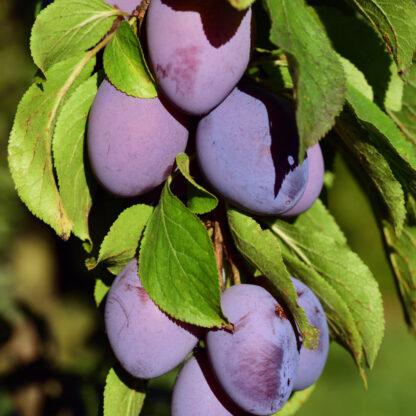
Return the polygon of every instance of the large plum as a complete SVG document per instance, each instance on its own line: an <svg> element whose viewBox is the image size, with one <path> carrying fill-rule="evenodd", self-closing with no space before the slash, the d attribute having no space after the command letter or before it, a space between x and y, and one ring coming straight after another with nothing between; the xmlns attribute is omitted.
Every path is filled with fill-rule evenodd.
<svg viewBox="0 0 416 416"><path fill-rule="evenodd" d="M318 142L307 150L308 164L308 181L304 192L302 196L295 206L288 211L280 215L286 217L299 215L309 209L317 199L323 187L324 173L324 162L322 152Z"/></svg>
<svg viewBox="0 0 416 416"><path fill-rule="evenodd" d="M329 334L327 322L325 314L321 304L316 296L310 288L300 281L292 277L293 283L298 296L298 303L304 310L311 325L319 329L319 342L318 347L314 350L307 349L302 346L300 352L299 364L295 380L294 390L302 390L310 386L315 383L321 374L325 365L327 358L329 346Z"/></svg>
<svg viewBox="0 0 416 416"><path fill-rule="evenodd" d="M251 50L252 24L252 13L251 8L245 11L238 11L223 0L152 0L147 13L147 39L150 61L157 81L164 94L181 110L193 115L205 114L221 102L234 87L243 75L249 61Z"/></svg>
<svg viewBox="0 0 416 416"><path fill-rule="evenodd" d="M221 300L222 308L225 314L234 325L234 329L232 333L226 330L211 330L206 337L208 355L217 379L225 391L234 402L245 411L257 415L269 415L275 413L284 405L292 391L299 359L296 336L291 323L278 303L269 292L259 286L246 284L241 284L232 287L223 292Z"/></svg>
<svg viewBox="0 0 416 416"><path fill-rule="evenodd" d="M206 356L205 352L199 351L196 355L190 358L183 367L177 377L173 390L172 395L171 416L245 416L247 413L238 408L225 393L220 386L213 373Z"/></svg>
<svg viewBox="0 0 416 416"><path fill-rule="evenodd" d="M301 197L305 189L308 175L308 158L306 157L302 165L298 164L299 141L293 108L284 99L253 87L238 87L217 107L200 121L197 128L196 145L197 156L202 172L210 184L228 201L248 211L262 215L279 215L294 207Z"/></svg>
<svg viewBox="0 0 416 416"><path fill-rule="evenodd" d="M113 282L107 297L105 308L105 321L106 331L113 351L120 364L131 374L136 377L146 379L157 377L168 372L182 362L195 346L201 333L201 328L186 324L173 319L161 311L150 298L142 286L137 273L137 259L132 259Z"/></svg>
<svg viewBox="0 0 416 416"><path fill-rule="evenodd" d="M159 98L149 99L143 99L131 97L119 91L106 80L100 86L91 110L88 129L88 151L92 169L100 183L111 193L117 196L126 197L136 196L148 192L163 182L171 173L175 160L176 155L184 151L187 143L188 131L186 120L181 114L168 107Z"/></svg>

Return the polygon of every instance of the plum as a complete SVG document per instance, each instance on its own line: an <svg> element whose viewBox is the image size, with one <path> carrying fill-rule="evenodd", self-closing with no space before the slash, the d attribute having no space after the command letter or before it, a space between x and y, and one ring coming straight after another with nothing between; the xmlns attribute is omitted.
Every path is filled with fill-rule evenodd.
<svg viewBox="0 0 416 416"><path fill-rule="evenodd" d="M252 35L252 13L251 8L244 11L238 11L223 0L152 0L147 13L147 40L150 62L158 84L163 93L181 110L192 115L200 115L208 112L222 101L235 86L244 73L250 59Z"/></svg>
<svg viewBox="0 0 416 416"><path fill-rule="evenodd" d="M181 370L176 379L172 394L171 416L244 416L248 414L237 407L230 399L221 388L213 373L204 351L200 351L187 361Z"/></svg>
<svg viewBox="0 0 416 416"><path fill-rule="evenodd" d="M179 113L170 108L158 98L148 99L134 98L119 91L105 79L99 88L91 109L88 128L88 154L94 174L105 189L116 196L123 197L131 197L143 194L155 188L163 182L170 174L174 165L176 155L184 151L187 144L188 136L187 120Z"/></svg>
<svg viewBox="0 0 416 416"><path fill-rule="evenodd" d="M119 274L112 284L106 300L105 311L105 323L107 335L114 354L125 370L136 377L146 379L157 377L168 372L181 363L196 345L202 333L201 328L180 322L172 318L160 310L150 298L141 284L138 274L137 259L132 259Z"/></svg>
<svg viewBox="0 0 416 416"><path fill-rule="evenodd" d="M306 187L308 175L308 157L300 166L298 162L299 140L296 126L294 110L284 99L257 88L245 86L240 86L234 90L221 104L199 122L196 135L196 154L203 174L212 187L231 203L254 214L267 215L279 215L294 207L301 197Z"/></svg>
<svg viewBox="0 0 416 416"><path fill-rule="evenodd" d="M329 332L325 314L321 304L316 296L310 288L300 281L292 277L293 283L298 296L298 303L304 310L310 324L319 329L319 342L318 347L314 350L307 349L302 346L300 351L299 364L294 385L294 391L303 390L315 383L321 374L325 365L327 358L329 346Z"/></svg>
<svg viewBox="0 0 416 416"><path fill-rule="evenodd" d="M240 407L244 410L255 415L269 415L275 413L285 404L291 393L295 379L299 358L298 345L296 335L292 325L283 309L268 291L259 286L247 284L240 284L232 287L223 292L221 299L222 308L225 314L234 325L233 332L225 330L212 330L207 333L206 342L209 359L217 379L228 396Z"/></svg>
<svg viewBox="0 0 416 416"><path fill-rule="evenodd" d="M307 150L308 164L308 181L304 192L302 196L295 206L285 213L280 215L284 217L296 216L306 211L311 207L318 197L323 187L324 173L324 162L321 149L319 143L316 143Z"/></svg>

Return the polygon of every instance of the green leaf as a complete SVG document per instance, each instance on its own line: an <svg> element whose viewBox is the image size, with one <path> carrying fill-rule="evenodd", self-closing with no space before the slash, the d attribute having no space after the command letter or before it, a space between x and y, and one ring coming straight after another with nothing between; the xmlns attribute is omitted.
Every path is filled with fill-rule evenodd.
<svg viewBox="0 0 416 416"><path fill-rule="evenodd" d="M211 211L216 208L218 204L218 200L216 196L211 193L195 182L190 173L190 163L189 158L186 153L181 153L176 156L176 163L179 169L182 174L188 181L191 185L190 190L188 187L188 194L191 194L188 198L187 204L189 209L193 212L197 214L203 214Z"/></svg>
<svg viewBox="0 0 416 416"><path fill-rule="evenodd" d="M380 107L384 105L386 93L391 78L392 58L386 50L377 33L359 16L349 13L344 13L336 7L315 7L314 11L322 26L322 28L327 34L335 50L344 58L351 62L358 70L362 72L374 91L374 100ZM351 84L358 89L355 84Z"/></svg>
<svg viewBox="0 0 416 416"><path fill-rule="evenodd" d="M344 111L342 115L338 118L335 129L337 133L342 139L365 171L382 201L386 209L386 213L392 223L393 223L397 233L401 231L406 216L404 193L401 185L395 176L388 162L371 141L369 134L359 123L357 119L347 111Z"/></svg>
<svg viewBox="0 0 416 416"><path fill-rule="evenodd" d="M319 341L317 330L310 325L304 312L297 302L297 295L287 270L283 262L280 245L274 235L269 230L263 231L259 225L253 218L234 208L228 206L227 211L227 215L231 233L238 249L249 262L251 263L272 283L278 294L284 301L292 313L300 329L305 347L311 349L315 349Z"/></svg>
<svg viewBox="0 0 416 416"><path fill-rule="evenodd" d="M368 100L373 101L374 97L373 90L371 86L368 83L363 73L353 64L345 58L339 56L340 59L343 66L344 70L346 76L347 84L353 87L367 98Z"/></svg>
<svg viewBox="0 0 416 416"><path fill-rule="evenodd" d="M392 61L390 71L392 75L386 92L384 103L384 108L387 110L399 112L402 108L402 103L404 87L405 84L398 74L397 71L397 67L394 61Z"/></svg>
<svg viewBox="0 0 416 416"><path fill-rule="evenodd" d="M87 252L91 251L92 243L89 233L88 217L92 202L90 191L87 182L84 163L85 157L85 138L88 114L98 88L98 77L96 74L82 84L78 88L66 102L62 109L57 120L53 142L54 163L58 179L60 194L64 207L74 223L72 232L79 238L86 242Z"/></svg>
<svg viewBox="0 0 416 416"><path fill-rule="evenodd" d="M288 245L281 239L282 254L284 261L289 271L292 275L305 283L318 297L325 311L332 338L334 338L350 352L354 359L365 381L365 376L363 368L365 364L362 346L362 340L355 321L345 301L323 276L309 266L296 255L292 251ZM307 228L312 231L329 235L337 242L342 245L346 245L347 243L345 236L334 219L320 200L318 199L311 208L301 215L296 218L296 225L302 227Z"/></svg>
<svg viewBox="0 0 416 416"><path fill-rule="evenodd" d="M296 89L295 94L297 105L296 117L300 140L299 158L302 160L306 149L318 141L330 130L342 108L345 96L345 81L343 68L324 31L305 5L304 0L265 0L272 24L270 40L284 50L288 56L289 66Z"/></svg>
<svg viewBox="0 0 416 416"><path fill-rule="evenodd" d="M291 251L290 247L281 239L282 254L285 264L292 275L306 284L318 297L325 311L330 332L332 338L345 347L351 354L363 378L366 383L366 376L364 370L366 364L363 352L363 342L356 323L347 303L332 285L319 273L308 265Z"/></svg>
<svg viewBox="0 0 416 416"><path fill-rule="evenodd" d="M332 286L347 305L353 317L362 340L363 349L368 366L372 367L381 343L384 331L383 305L378 285L369 269L355 253L351 251L347 244L339 242L338 232L333 236L325 231L316 231L314 225L308 226L305 222L301 225L288 223L282 220L265 218L264 220L275 234L291 249L292 253L300 259L312 270L316 271Z"/></svg>
<svg viewBox="0 0 416 416"><path fill-rule="evenodd" d="M112 226L102 242L97 260L91 259L87 260L87 268L90 270L94 268L100 263L104 261L107 263L108 270L116 276L135 255L138 245L144 229L153 211L152 207L143 204L139 204L130 207L122 212Z"/></svg>
<svg viewBox="0 0 416 416"><path fill-rule="evenodd" d="M416 142L416 74L416 64L414 64L411 69L409 76L408 83L404 86L402 104L402 108L400 112L389 111L388 110L389 114L397 124L401 130L406 136L412 144L414 149Z"/></svg>
<svg viewBox="0 0 416 416"><path fill-rule="evenodd" d="M102 280L98 279L95 281L94 292L94 297L96 304L97 307L99 307L101 303L110 289L110 287L105 284Z"/></svg>
<svg viewBox="0 0 416 416"><path fill-rule="evenodd" d="M228 1L232 6L238 10L243 10L247 9L250 5L254 3L255 0L228 0Z"/></svg>
<svg viewBox="0 0 416 416"><path fill-rule="evenodd" d="M164 311L171 316L182 321L208 328L221 326L228 323L223 316L220 304L220 293L219 276L212 242L203 223L173 195L167 182L162 192L161 199L148 224L141 246L139 260L139 273L142 284L154 302Z"/></svg>
<svg viewBox="0 0 416 416"><path fill-rule="evenodd" d="M78 85L89 77L95 64L95 60L88 55L74 57L56 65L46 73L48 79L40 86L33 84L25 94L18 107L10 137L8 149L8 158L10 170L19 196L33 214L49 225L64 239L68 239L74 223L66 211L58 191L53 172L51 148L52 135L57 115L62 104L71 94Z"/></svg>
<svg viewBox="0 0 416 416"><path fill-rule="evenodd" d="M52 4L39 14L32 29L31 44L31 51L34 62L44 72L57 63L79 54L84 53L99 42L111 28L117 16L124 15L121 11L105 3L101 0L56 0Z"/></svg>
<svg viewBox="0 0 416 416"><path fill-rule="evenodd" d="M382 37L390 54L393 54L395 60L400 74L406 80L412 61L413 55L416 45L416 6L412 0L348 0L367 20Z"/></svg>
<svg viewBox="0 0 416 416"><path fill-rule="evenodd" d="M379 147L388 147L390 151L394 152L396 157L401 158L401 163L405 165L406 169L412 170L412 176L416 176L416 148L414 144L405 137L397 127L393 121L376 105L369 100L353 87L349 86L347 92L347 100L360 122L365 128L374 138L375 143L379 143Z"/></svg>
<svg viewBox="0 0 416 416"><path fill-rule="evenodd" d="M328 235L331 235L332 238L341 244L348 244L345 236L341 229L320 199L317 199L311 208L310 208L296 219L296 224L299 226L306 226L310 229L312 229L317 232L322 232Z"/></svg>
<svg viewBox="0 0 416 416"><path fill-rule="evenodd" d="M391 264L394 272L401 301L410 330L416 335L416 226L406 224L400 236L395 235L393 227L387 221L383 221L383 225L384 237L387 245Z"/></svg>
<svg viewBox="0 0 416 416"><path fill-rule="evenodd" d="M296 414L296 413L304 404L307 401L314 390L316 385L314 384L307 389L300 391L294 392L290 398L286 403L282 409L272 416L292 416Z"/></svg>
<svg viewBox="0 0 416 416"><path fill-rule="evenodd" d="M105 49L104 56L104 68L109 80L116 88L125 93L132 96L142 98L153 98L157 96L157 92L150 73L147 67L141 46L138 39L129 23L124 21L119 26L114 36Z"/></svg>
<svg viewBox="0 0 416 416"><path fill-rule="evenodd" d="M113 416L117 415L130 416L138 416L142 410L146 394L146 390L147 382L139 379L123 375L123 379L121 379L114 369L110 369L106 379L106 383L104 391L104 400L103 404L104 410L104 416Z"/></svg>

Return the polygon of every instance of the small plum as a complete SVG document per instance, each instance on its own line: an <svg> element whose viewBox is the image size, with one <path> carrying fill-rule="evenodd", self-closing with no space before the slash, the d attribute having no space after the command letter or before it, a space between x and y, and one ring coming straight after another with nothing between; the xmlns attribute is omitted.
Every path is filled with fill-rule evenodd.
<svg viewBox="0 0 416 416"><path fill-rule="evenodd" d="M182 111L192 115L205 114L221 102L231 91L242 77L250 60L252 36L252 9L238 11L225 0L152 0L147 13L147 40L150 62L158 85L167 98Z"/></svg>
<svg viewBox="0 0 416 416"><path fill-rule="evenodd" d="M233 333L226 330L212 330L207 333L206 342L209 359L217 379L224 390L233 401L243 410L255 415L269 415L275 413L286 403L293 389L299 358L298 345L295 332L283 309L268 291L259 286L247 284L238 284L224 291L221 298L222 309L234 326Z"/></svg>
<svg viewBox="0 0 416 416"><path fill-rule="evenodd" d="M294 391L303 390L315 383L321 374L326 363L329 347L329 332L325 314L321 304L316 296L311 289L302 282L292 277L293 283L298 296L298 303L304 310L310 324L319 330L319 342L318 347L314 350L307 349L302 346L300 351L299 364L294 385Z"/></svg>
<svg viewBox="0 0 416 416"><path fill-rule="evenodd" d="M99 88L91 109L88 128L88 152L93 172L103 187L109 192L116 196L123 197L132 197L144 194L160 185L170 174L174 165L176 155L184 151L187 144L188 136L187 120L181 114L165 105L159 98L147 99L142 99L129 96L118 90L105 79Z"/></svg>
<svg viewBox="0 0 416 416"><path fill-rule="evenodd" d="M196 137L196 154L202 172L212 187L231 203L254 214L265 215L279 215L291 209L300 199L306 187L308 176L308 160L306 156L302 165L298 165L299 140L293 108L284 99L254 87L240 86L234 90L221 104L199 122Z"/></svg>
<svg viewBox="0 0 416 416"><path fill-rule="evenodd" d="M213 373L204 351L198 351L195 356L191 357L185 364L179 373L175 382L172 394L171 416L244 416L248 414L237 407L224 392L221 388Z"/></svg>
<svg viewBox="0 0 416 416"><path fill-rule="evenodd" d="M168 372L181 363L197 344L201 331L199 327L182 323L170 317L159 309L142 286L138 275L137 260L133 259L125 267L113 282L107 297L105 308L105 323L107 335L114 354L124 369L134 376L139 378L148 379L160 376Z"/></svg>

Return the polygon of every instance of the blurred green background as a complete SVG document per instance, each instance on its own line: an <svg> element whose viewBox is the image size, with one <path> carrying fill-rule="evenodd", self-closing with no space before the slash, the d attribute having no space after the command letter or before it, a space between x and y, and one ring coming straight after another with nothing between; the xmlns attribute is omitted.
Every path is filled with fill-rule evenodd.
<svg viewBox="0 0 416 416"><path fill-rule="evenodd" d="M105 377L112 360L104 333L101 318L102 311L97 311L93 299L94 275L86 272L83 265L84 257L79 241L62 242L42 223L34 218L17 198L7 168L7 141L17 104L34 76L35 68L29 56L29 38L36 0L0 0L0 415L72 415L79 416L100 414L102 405L102 393ZM334 182L327 196L328 205L346 234L351 246L370 267L380 284L383 294L386 322L386 335L373 371L368 376L369 387L366 392L350 356L336 344L332 344L327 365L314 393L298 414L302 416L327 415L416 415L416 343L405 327L392 276L382 248L379 232L364 192L360 189L340 156L336 155L334 162ZM142 415L147 416L169 416L170 391L177 371L173 372L152 382Z"/></svg>

